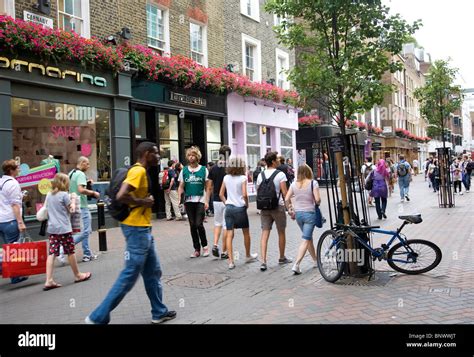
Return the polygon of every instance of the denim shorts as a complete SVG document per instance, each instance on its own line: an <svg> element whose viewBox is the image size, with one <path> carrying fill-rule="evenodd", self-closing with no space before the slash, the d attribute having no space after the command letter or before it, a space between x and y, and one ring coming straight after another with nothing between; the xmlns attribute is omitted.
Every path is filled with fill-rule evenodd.
<svg viewBox="0 0 474 357"><path fill-rule="evenodd" d="M296 214L296 221L302 232L302 238L305 240L312 240L313 238L313 232L316 225L316 215L314 211L297 211Z"/></svg>
<svg viewBox="0 0 474 357"><path fill-rule="evenodd" d="M227 230L238 229L249 228L249 221L247 211L247 206L241 207L237 207L233 205L226 205L225 214L225 225Z"/></svg>

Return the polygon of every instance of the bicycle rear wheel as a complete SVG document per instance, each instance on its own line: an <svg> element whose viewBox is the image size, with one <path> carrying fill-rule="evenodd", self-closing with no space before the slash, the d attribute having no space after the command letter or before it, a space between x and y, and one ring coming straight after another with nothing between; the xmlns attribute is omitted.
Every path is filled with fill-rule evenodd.
<svg viewBox="0 0 474 357"><path fill-rule="evenodd" d="M345 267L344 256L344 243L336 231L330 230L324 232L319 239L317 247L317 261L319 270L323 278L327 281L333 283L339 279L343 273Z"/></svg>
<svg viewBox="0 0 474 357"><path fill-rule="evenodd" d="M435 268L440 262L442 258L442 253L439 247L433 243L429 241L417 239L412 240L408 240L404 243L399 243L392 247L387 254L387 263L395 270L407 274L415 275L427 272Z"/></svg>

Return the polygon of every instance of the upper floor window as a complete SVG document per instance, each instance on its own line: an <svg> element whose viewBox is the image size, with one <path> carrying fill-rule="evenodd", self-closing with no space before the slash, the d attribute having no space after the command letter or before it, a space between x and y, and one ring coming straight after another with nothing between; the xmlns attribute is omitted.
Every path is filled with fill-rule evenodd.
<svg viewBox="0 0 474 357"><path fill-rule="evenodd" d="M191 58L196 62L204 66L207 66L207 28L208 27L191 22L190 25L190 38Z"/></svg>
<svg viewBox="0 0 474 357"><path fill-rule="evenodd" d="M0 0L0 15L6 15L15 18L15 0Z"/></svg>
<svg viewBox="0 0 474 357"><path fill-rule="evenodd" d="M283 89L289 89L289 83L287 79L287 72L289 69L289 54L279 49L276 49L276 68L277 82L277 86Z"/></svg>
<svg viewBox="0 0 474 357"><path fill-rule="evenodd" d="M71 32L75 32L83 37L89 38L90 36L89 2L89 0L58 0L58 27L63 30Z"/></svg>
<svg viewBox="0 0 474 357"><path fill-rule="evenodd" d="M147 40L148 46L158 50L158 52L162 55L170 52L169 27L169 11L167 10L151 4L147 4Z"/></svg>
<svg viewBox="0 0 474 357"><path fill-rule="evenodd" d="M249 36L242 34L242 41L243 67L243 74L247 76L250 80L258 82L261 81L261 42Z"/></svg>
<svg viewBox="0 0 474 357"><path fill-rule="evenodd" d="M260 15L259 0L240 0L241 9L241 13L246 16L250 17L256 21L260 22Z"/></svg>

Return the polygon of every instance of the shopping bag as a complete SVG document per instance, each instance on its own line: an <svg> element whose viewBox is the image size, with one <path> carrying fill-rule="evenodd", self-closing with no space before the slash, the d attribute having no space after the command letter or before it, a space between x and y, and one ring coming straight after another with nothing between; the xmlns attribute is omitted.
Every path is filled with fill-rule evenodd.
<svg viewBox="0 0 474 357"><path fill-rule="evenodd" d="M31 239L26 233L21 236L19 242L11 244L3 244L2 271L2 277L5 278L42 274L46 274L46 262L48 255L46 241L34 242Z"/></svg>

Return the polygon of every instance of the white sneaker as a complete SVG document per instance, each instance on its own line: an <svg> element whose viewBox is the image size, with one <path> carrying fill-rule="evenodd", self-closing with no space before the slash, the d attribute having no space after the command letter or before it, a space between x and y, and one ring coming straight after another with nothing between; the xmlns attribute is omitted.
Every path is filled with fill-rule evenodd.
<svg viewBox="0 0 474 357"><path fill-rule="evenodd" d="M405 201L403 197L400 201L401 203L405 203L403 202Z"/></svg>
<svg viewBox="0 0 474 357"><path fill-rule="evenodd" d="M208 246L204 247L203 248L203 257L208 257L209 255L209 250Z"/></svg>
<svg viewBox="0 0 474 357"><path fill-rule="evenodd" d="M318 268L318 263L316 259L314 262L313 260L313 268Z"/></svg>
<svg viewBox="0 0 474 357"><path fill-rule="evenodd" d="M248 257L246 257L246 263L248 263L256 261L258 256L258 253L253 253Z"/></svg>
<svg viewBox="0 0 474 357"><path fill-rule="evenodd" d="M229 267L228 265L229 269L230 270L231 270L235 268L235 264L233 263L229 263Z"/></svg>
<svg viewBox="0 0 474 357"><path fill-rule="evenodd" d="M292 268L292 272L293 271L295 275L297 275L301 274L301 271L299 265L295 264L294 265Z"/></svg>
<svg viewBox="0 0 474 357"><path fill-rule="evenodd" d="M461 193L460 191L460 195L463 195L462 191Z"/></svg>

